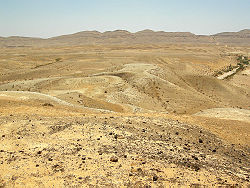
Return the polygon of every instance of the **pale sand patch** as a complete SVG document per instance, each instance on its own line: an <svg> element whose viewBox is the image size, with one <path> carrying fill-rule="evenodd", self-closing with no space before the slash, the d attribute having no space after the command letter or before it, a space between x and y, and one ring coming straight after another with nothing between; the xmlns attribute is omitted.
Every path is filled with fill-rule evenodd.
<svg viewBox="0 0 250 188"><path fill-rule="evenodd" d="M221 119L237 120L241 121L250 122L250 110L245 109L231 108L212 108L214 109L210 109L204 110L193 115L198 116L209 117L213 117Z"/></svg>

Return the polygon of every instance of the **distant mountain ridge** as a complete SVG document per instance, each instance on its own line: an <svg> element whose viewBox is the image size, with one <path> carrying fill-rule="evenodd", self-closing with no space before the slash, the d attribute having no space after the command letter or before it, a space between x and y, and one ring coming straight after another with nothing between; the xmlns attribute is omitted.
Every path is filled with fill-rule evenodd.
<svg viewBox="0 0 250 188"><path fill-rule="evenodd" d="M213 35L196 35L192 33L188 32L175 32L155 31L147 29L147 30L140 31L133 33L123 30L107 31L102 33L98 31L84 31L72 34L59 36L46 39L39 38L25 37L14 36L10 37L0 37L0 46L3 47L31 46L49 46L53 45L57 46L64 45L76 45L99 44L148 44L146 43L155 44L183 43L192 44L212 44L233 45L250 46L250 29L242 30L238 32L224 32Z"/></svg>
<svg viewBox="0 0 250 188"><path fill-rule="evenodd" d="M213 35L214 36L235 36L246 35L250 37L250 29L246 29L242 30L238 32L224 32Z"/></svg>

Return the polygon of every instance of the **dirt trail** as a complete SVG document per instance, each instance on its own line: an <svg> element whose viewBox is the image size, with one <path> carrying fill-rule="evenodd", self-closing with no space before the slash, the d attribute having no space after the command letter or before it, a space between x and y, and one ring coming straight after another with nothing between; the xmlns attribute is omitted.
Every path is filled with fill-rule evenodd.
<svg viewBox="0 0 250 188"><path fill-rule="evenodd" d="M41 93L36 92L20 91L0 91L0 99L9 100L23 100L27 101L32 100L43 100L45 104L49 104L52 103L52 104L56 103L60 105L72 107L79 109L78 108L93 110L97 112L111 112L108 110L106 110L94 108L85 107L81 105L78 105L70 103L53 96Z"/></svg>
<svg viewBox="0 0 250 188"><path fill-rule="evenodd" d="M219 76L217 78L221 80L225 79L235 74L236 72L237 74L237 71L241 68L239 67L236 68L231 71L227 72L226 72Z"/></svg>

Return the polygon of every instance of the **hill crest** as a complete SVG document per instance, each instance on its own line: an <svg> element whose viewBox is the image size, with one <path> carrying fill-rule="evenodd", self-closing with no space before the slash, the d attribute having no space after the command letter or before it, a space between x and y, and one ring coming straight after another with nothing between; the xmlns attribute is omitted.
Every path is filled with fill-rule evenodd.
<svg viewBox="0 0 250 188"><path fill-rule="evenodd" d="M211 44L234 45L249 46L250 42L250 29L242 30L238 32L224 32L213 35L197 35L190 32L175 32L155 31L147 29L133 33L125 30L118 30L102 32L96 31L83 31L71 34L58 36L45 39L41 38L23 37L18 36L4 37L0 37L0 46L4 47L13 46L36 46L67 45L75 45L98 44L146 44L144 43L150 44L165 43L167 44L172 43L203 44Z"/></svg>

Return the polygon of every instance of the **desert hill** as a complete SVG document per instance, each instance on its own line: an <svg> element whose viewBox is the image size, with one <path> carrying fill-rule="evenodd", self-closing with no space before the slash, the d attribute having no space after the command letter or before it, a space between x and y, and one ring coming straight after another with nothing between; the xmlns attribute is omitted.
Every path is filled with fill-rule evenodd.
<svg viewBox="0 0 250 188"><path fill-rule="evenodd" d="M87 31L46 39L19 37L0 38L0 173L0 187L135 187L249 187L249 171L250 99L250 79L248 30L235 33L225 33L214 36L199 36L185 32L175 33L157 32L146 30L135 33L120 30L108 32ZM238 69L232 74L228 74L235 69Z"/></svg>
<svg viewBox="0 0 250 188"><path fill-rule="evenodd" d="M176 43L185 44L215 44L248 46L250 42L250 38L249 29L248 29L237 32L229 32L221 33L209 36L203 35L197 35L187 32L170 32L146 30L140 31L135 33L131 33L127 31L123 30L109 31L103 33L96 31L86 31L80 32L73 34L65 35L44 39L24 37L14 37L0 38L0 46L4 47L27 46L46 46L50 45L54 46L73 45L99 44L172 44Z"/></svg>
<svg viewBox="0 0 250 188"><path fill-rule="evenodd" d="M214 35L213 36L215 41L216 41L222 44L226 44L230 42L232 44L238 45L238 46L242 44L247 45L247 42L249 45L250 39L250 30L248 29L243 30L238 32L227 32L221 33Z"/></svg>
<svg viewBox="0 0 250 188"><path fill-rule="evenodd" d="M246 30L242 30L238 32L224 32L213 35L214 36L222 36L233 37L231 36L235 37L237 36L240 37L244 37L249 38L250 36L250 29L244 29Z"/></svg>

